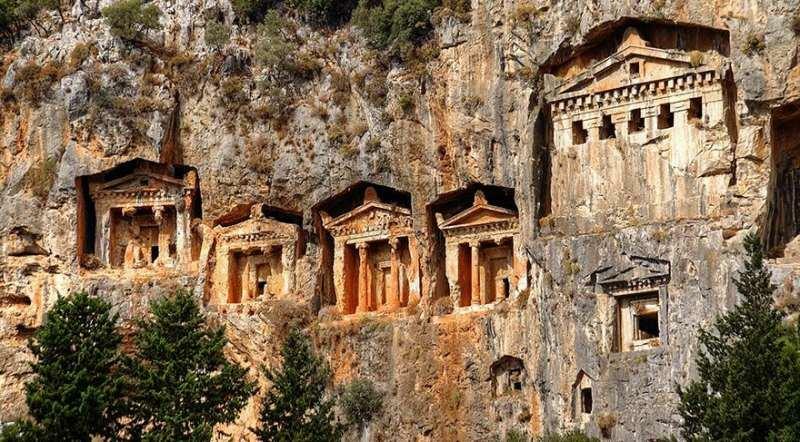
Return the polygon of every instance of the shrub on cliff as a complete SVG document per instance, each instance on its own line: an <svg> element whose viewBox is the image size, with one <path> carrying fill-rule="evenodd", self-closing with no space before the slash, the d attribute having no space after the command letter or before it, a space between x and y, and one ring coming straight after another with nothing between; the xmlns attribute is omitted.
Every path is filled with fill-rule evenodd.
<svg viewBox="0 0 800 442"><path fill-rule="evenodd" d="M437 0L384 0L376 2L372 0L359 0L359 4L353 14L353 20L356 25L363 30L369 44L375 48L384 49L391 48L403 53L408 51L408 47L417 44L425 38L432 28L431 21L432 10L441 3Z"/></svg>
<svg viewBox="0 0 800 442"><path fill-rule="evenodd" d="M95 436L111 438L116 435L120 406L119 398L123 390L123 382L119 372L121 337L116 330L117 315L111 313L111 306L106 302L83 293L78 293L58 299L28 346L38 361L32 365L33 378L26 386L26 400L33 422L22 422L5 428L0 438L4 441L34 440L43 441L90 441Z"/></svg>
<svg viewBox="0 0 800 442"><path fill-rule="evenodd" d="M360 427L372 419L375 414L381 410L383 401L382 394L377 390L372 382L366 379L355 379L345 387L339 400L341 406L349 424Z"/></svg>
<svg viewBox="0 0 800 442"><path fill-rule="evenodd" d="M159 18L161 11L154 3L145 3L141 0L118 0L112 4L103 8L101 12L111 30L112 35L131 41L144 41L144 35L147 31L160 29Z"/></svg>
<svg viewBox="0 0 800 442"><path fill-rule="evenodd" d="M130 421L126 426L126 435L135 440L178 440L209 441L215 424L232 422L236 417L254 391L254 384L245 380L246 370L228 361L222 351L227 341L222 327L214 328L207 326L197 303L191 293L180 291L173 296L154 301L150 305L151 316L138 322L134 353L126 364L130 390L125 404Z"/></svg>
<svg viewBox="0 0 800 442"><path fill-rule="evenodd" d="M322 25L336 25L348 21L353 10L357 3L357 0L289 0L289 4L303 14L309 22Z"/></svg>
<svg viewBox="0 0 800 442"><path fill-rule="evenodd" d="M684 420L682 426L683 436L689 440L793 440L800 431L800 337L796 326L788 327L783 324L784 315L772 307L775 287L771 282L771 273L764 267L762 247L756 236L751 234L745 240L744 246L748 256L743 269L734 281L743 301L727 313L717 318L711 331L700 329L699 339L701 346L697 359L699 378L684 389L678 388L681 401L679 411Z"/></svg>
<svg viewBox="0 0 800 442"><path fill-rule="evenodd" d="M292 441L327 442L341 439L342 428L334 419L333 409L334 401L325 397L325 392L331 373L321 358L314 354L309 341L298 329L292 329L283 344L281 352L283 363L280 369L265 369L265 375L272 385L261 405L259 428L253 430L261 441Z"/></svg>

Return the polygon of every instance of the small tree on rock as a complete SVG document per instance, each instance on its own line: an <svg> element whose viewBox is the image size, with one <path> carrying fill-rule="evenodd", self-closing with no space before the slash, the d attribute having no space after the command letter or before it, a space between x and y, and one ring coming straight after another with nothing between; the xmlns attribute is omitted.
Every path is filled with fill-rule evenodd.
<svg viewBox="0 0 800 442"><path fill-rule="evenodd" d="M764 267L762 249L758 238L752 234L745 238L744 246L748 256L743 270L734 281L743 301L730 311L716 319L713 331L700 330L699 340L701 347L697 360L699 379L691 383L685 389L677 388L681 399L679 411L684 420L683 435L690 440L798 440L789 437L800 429L800 390L786 386L800 386L800 347L796 327L786 327L782 322L784 315L773 308L773 293L776 287L771 283L771 273Z"/></svg>
<svg viewBox="0 0 800 442"><path fill-rule="evenodd" d="M135 439L167 441L171 440L209 441L215 424L233 422L254 391L254 384L245 380L246 370L228 361L223 352L226 341L223 327L209 329L194 297L188 292L180 291L174 295L150 303L151 317L138 323L138 332L135 338L135 350L127 365L131 388L127 405L131 421L127 427L128 436Z"/></svg>
<svg viewBox="0 0 800 442"><path fill-rule="evenodd" d="M273 384L263 401L260 416L261 427L253 430L260 440L274 442L325 442L341 440L342 428L334 419L333 409L334 401L325 397L325 391L331 374L329 369L319 357L314 354L309 341L299 330L293 328L288 335L282 347L283 366L278 370L265 370L265 376Z"/></svg>
<svg viewBox="0 0 800 442"><path fill-rule="evenodd" d="M373 416L381 410L383 402L382 394L378 391L370 380L366 379L355 379L345 387L340 397L339 402L349 425L358 427L359 431L368 422L372 420Z"/></svg>
<svg viewBox="0 0 800 442"><path fill-rule="evenodd" d="M0 440L77 441L89 441L95 436L110 438L116 435L123 381L119 372L121 335L116 331L117 315L111 313L111 307L109 303L82 292L58 299L29 345L37 360L32 367L34 377L26 386L26 400L33 422L21 422L3 430Z"/></svg>

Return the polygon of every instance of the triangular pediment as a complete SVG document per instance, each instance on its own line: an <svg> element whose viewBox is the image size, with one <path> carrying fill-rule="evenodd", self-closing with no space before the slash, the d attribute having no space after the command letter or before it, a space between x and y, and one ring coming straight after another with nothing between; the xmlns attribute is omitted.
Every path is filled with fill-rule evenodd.
<svg viewBox="0 0 800 442"><path fill-rule="evenodd" d="M224 233L227 236L264 232L273 232L291 236L296 230L298 226L294 224L281 222L270 218L250 218L234 225L225 228Z"/></svg>
<svg viewBox="0 0 800 442"><path fill-rule="evenodd" d="M179 179L164 175L157 174L149 172L136 172L109 182L102 185L99 190L104 191L130 191L165 188L179 188L183 187L183 182Z"/></svg>
<svg viewBox="0 0 800 442"><path fill-rule="evenodd" d="M518 214L512 210L496 206L486 204L482 205L473 206L455 215L440 225L440 228L444 230L452 228L487 224L516 219Z"/></svg>
<svg viewBox="0 0 800 442"><path fill-rule="evenodd" d="M681 74L691 68L689 56L681 52L643 46L630 45L621 47L619 51L606 58L595 63L582 73L568 80L558 87L555 92L558 95L578 95L586 93L595 93L620 87L660 80L673 77ZM638 64L639 73L633 73L632 64Z"/></svg>
<svg viewBox="0 0 800 442"><path fill-rule="evenodd" d="M409 209L375 201L370 201L330 221L325 227L329 229L339 227L369 224L382 223L387 222L393 218L399 218L410 217L411 214Z"/></svg>
<svg viewBox="0 0 800 442"><path fill-rule="evenodd" d="M617 263L602 267L589 275L591 285L598 285L604 288L613 289L623 289L664 284L670 280L670 262L662 259L630 255L623 255Z"/></svg>

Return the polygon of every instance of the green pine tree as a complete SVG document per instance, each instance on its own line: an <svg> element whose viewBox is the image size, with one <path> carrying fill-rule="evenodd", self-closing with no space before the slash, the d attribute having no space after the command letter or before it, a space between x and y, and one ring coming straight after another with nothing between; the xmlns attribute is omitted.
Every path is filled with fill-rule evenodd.
<svg viewBox="0 0 800 442"><path fill-rule="evenodd" d="M116 329L117 315L111 313L111 307L109 303L83 293L78 293L58 299L29 345L37 360L32 367L34 377L26 386L26 400L33 422L21 422L6 428L0 436L0 440L77 441L90 441L92 436L113 437L118 430L116 423L119 416L120 395L123 390L123 382L119 370L121 337Z"/></svg>
<svg viewBox="0 0 800 442"><path fill-rule="evenodd" d="M227 341L224 335L224 328L210 328L205 323L205 318L193 296L189 292L180 291L174 295L150 303L151 314L149 318L139 321L133 355L127 363L131 389L127 403L130 420L126 430L127 436L134 440L165 441L185 440L190 441L207 441L211 439L214 425L233 422L254 391L254 384L245 380L246 370L228 361L222 352Z"/></svg>
<svg viewBox="0 0 800 442"><path fill-rule="evenodd" d="M329 369L319 357L314 354L309 341L298 329L292 329L283 344L282 350L283 366L277 370L265 370L265 376L273 384L263 401L260 416L261 427L253 430L261 441L280 442L327 442L340 440L342 436L342 426L335 421L333 411L334 401L325 397L325 391L331 374Z"/></svg>
<svg viewBox="0 0 800 442"><path fill-rule="evenodd" d="M686 389L677 388L681 399L679 411L684 420L682 428L684 437L690 440L719 440L742 441L775 440L798 440L796 435L792 436L792 425L797 430L800 407L800 391L796 388L800 379L800 356L796 328L789 328L783 325L784 315L773 308L773 293L776 287L770 282L771 274L764 266L762 248L756 236L751 234L746 237L744 245L748 258L735 284L742 298L741 303L725 314L717 318L712 331L700 330L699 337L701 348L697 358L699 379L689 384Z"/></svg>

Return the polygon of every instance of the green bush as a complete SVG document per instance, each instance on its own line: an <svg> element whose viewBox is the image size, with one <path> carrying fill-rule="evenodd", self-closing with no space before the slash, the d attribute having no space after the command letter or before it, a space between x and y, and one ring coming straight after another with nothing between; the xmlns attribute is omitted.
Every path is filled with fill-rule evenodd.
<svg viewBox="0 0 800 442"><path fill-rule="evenodd" d="M151 3L145 4L140 0L119 0L114 3L102 9L101 13L110 27L112 35L128 40L135 41L141 41L145 32L152 30L160 29L159 18L161 11L157 6Z"/></svg>
<svg viewBox="0 0 800 442"><path fill-rule="evenodd" d="M231 27L222 22L214 19L208 21L206 25L204 39L206 44L211 48L219 50L228 44L230 40Z"/></svg>
<svg viewBox="0 0 800 442"><path fill-rule="evenodd" d="M265 14L273 8L277 2L276 0L232 0L231 2L234 12L240 19L254 23L258 23L262 21L265 16Z"/></svg>
<svg viewBox="0 0 800 442"><path fill-rule="evenodd" d="M752 32L746 37L742 50L746 55L752 55L760 53L766 48L765 37L762 33Z"/></svg>
<svg viewBox="0 0 800 442"><path fill-rule="evenodd" d="M366 379L355 379L345 387L339 400L341 406L349 424L355 426L361 426L372 419L374 415L380 411L382 406L383 401L382 394L377 390L372 382Z"/></svg>
<svg viewBox="0 0 800 442"><path fill-rule="evenodd" d="M351 14L357 3L357 0L290 0L289 4L303 14L310 23L321 25L336 25L347 22L350 18Z"/></svg>
<svg viewBox="0 0 800 442"><path fill-rule="evenodd" d="M439 5L439 0L383 0L377 4L369 0L360 0L358 6L353 15L354 23L363 30L369 44L374 47L380 49L391 48L403 52L410 46L417 44L426 37L432 28L431 21L432 10Z"/></svg>
<svg viewBox="0 0 800 442"><path fill-rule="evenodd" d="M264 68L270 83L274 85L283 85L299 79L311 79L322 67L321 63L309 53L300 50L298 45L292 39L292 28L290 23L279 15L277 11L271 10L266 14L262 23L257 27L257 37L254 46L254 58L257 64Z"/></svg>
<svg viewBox="0 0 800 442"><path fill-rule="evenodd" d="M15 84L13 90L14 96L29 103L36 104L48 97L51 88L54 83L61 78L62 74L61 66L55 63L49 63L41 66L32 60L18 68L15 77Z"/></svg>
<svg viewBox="0 0 800 442"><path fill-rule="evenodd" d="M587 436L579 430L574 430L564 433L548 433L537 439L537 442L600 442L600 439Z"/></svg>

